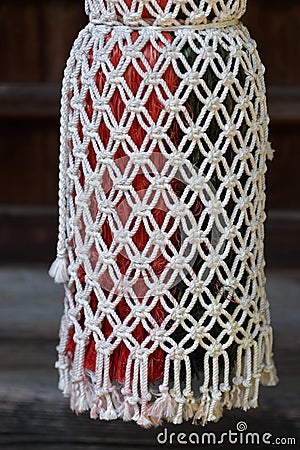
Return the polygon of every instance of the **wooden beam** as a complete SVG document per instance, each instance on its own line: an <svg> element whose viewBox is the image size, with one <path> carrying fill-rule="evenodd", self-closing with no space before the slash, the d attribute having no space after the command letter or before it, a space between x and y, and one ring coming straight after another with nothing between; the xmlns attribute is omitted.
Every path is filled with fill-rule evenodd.
<svg viewBox="0 0 300 450"><path fill-rule="evenodd" d="M59 114L60 96L60 86L56 83L18 84L12 83L2 84L0 86L0 118L8 119L27 118L57 119Z"/></svg>
<svg viewBox="0 0 300 450"><path fill-rule="evenodd" d="M271 124L300 124L300 86L271 86L267 88L268 98L268 102L269 112L271 120Z"/></svg>

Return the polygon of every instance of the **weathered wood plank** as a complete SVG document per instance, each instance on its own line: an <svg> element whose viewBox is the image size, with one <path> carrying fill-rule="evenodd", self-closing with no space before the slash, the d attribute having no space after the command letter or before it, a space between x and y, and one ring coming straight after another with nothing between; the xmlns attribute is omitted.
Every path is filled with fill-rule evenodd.
<svg viewBox="0 0 300 450"><path fill-rule="evenodd" d="M9 83L5 84L1 83L0 86L0 117L11 118L21 117L24 118L44 118L49 119L58 117L60 98L60 86L56 83L45 83L33 84L35 83L21 84Z"/></svg>
<svg viewBox="0 0 300 450"><path fill-rule="evenodd" d="M61 288L57 286L48 278L45 268L7 268L0 269L0 306L2 313L0 317L0 448L6 450L65 450L69 449L100 450L112 450L120 448L140 450L162 448L157 442L157 436L164 428L143 430L134 423L92 421L87 414L77 416L69 410L69 399L64 399L57 387L57 372L53 367L58 324L62 310ZM298 354L299 338L298 334L300 311L299 297L300 289L300 271L294 272L273 271L268 274L268 292L270 300L275 342L275 357L280 379L279 385L273 388L260 388L260 408L246 412L237 410L226 411L223 419L218 424L210 424L206 427L195 427L190 424L176 426L166 425L169 440L171 432L188 434L196 432L200 436L205 432L214 432L218 436L231 430L235 433L237 423L242 420L247 424L249 432L270 433L275 437L286 436L299 438L300 422L300 398L299 375L300 370ZM165 448L181 448L181 445L173 443ZM195 445L184 444L186 448L195 448ZM212 448L204 444L201 448Z"/></svg>
<svg viewBox="0 0 300 450"><path fill-rule="evenodd" d="M16 262L45 262L49 263L53 260L55 256L57 229L57 211L56 207L47 207L45 208L25 206L20 208L16 207L5 207L1 208L0 217L0 262L6 264Z"/></svg>
<svg viewBox="0 0 300 450"><path fill-rule="evenodd" d="M0 3L0 32L1 52L1 68L0 77L1 81L30 82L60 81L62 75L62 71L72 42L80 29L88 22L84 12L84 5L82 1L58 0L45 1L39 0L14 0Z"/></svg>
<svg viewBox="0 0 300 450"><path fill-rule="evenodd" d="M293 418L285 417L285 411L279 411L277 404L267 399L261 401L260 408L246 412L235 410L226 412L221 421L216 424L209 424L204 428L200 426L196 427L188 423L177 426L167 424L156 429L144 430L140 428L134 423L125 423L119 420L110 422L96 421L90 419L88 414L82 414L77 417L67 409L66 405L42 401L31 402L27 401L11 402L2 402L0 414L1 429L0 434L0 444L2 449L23 448L24 444L46 448L64 448L71 444L75 446L84 445L88 448L96 445L100 449L122 448L129 449L140 449L147 448L152 449L162 447L156 440L159 433L166 433L160 438L170 443L170 433L178 434L184 432L187 436L191 433L196 433L200 436L204 433L214 432L219 439L221 434L230 430L235 433L237 423L242 420L247 424L249 432L255 432L262 435L267 432L276 437L284 436L297 437L297 428L293 422ZM194 445L186 445L185 448L195 448ZM163 432L165 427L168 432ZM204 446L205 449L211 446Z"/></svg>

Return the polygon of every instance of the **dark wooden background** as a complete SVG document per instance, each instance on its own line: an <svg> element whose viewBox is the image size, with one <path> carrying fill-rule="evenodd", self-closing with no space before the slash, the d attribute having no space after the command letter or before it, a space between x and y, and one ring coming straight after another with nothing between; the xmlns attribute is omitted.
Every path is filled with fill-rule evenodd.
<svg viewBox="0 0 300 450"><path fill-rule="evenodd" d="M83 8L83 0L11 0L0 3L0 40L1 52L0 77L0 262L43 262L51 260L55 253L59 112L59 94L64 65L74 38L87 21ZM273 146L276 150L276 157L269 167L267 178L268 188L267 257L270 267L299 267L300 255L300 189L299 176L300 154L299 150L300 138L300 4L299 0L249 0L248 12L244 20L257 42L262 59L267 69L266 75L269 107L271 118L270 135Z"/></svg>
<svg viewBox="0 0 300 450"><path fill-rule="evenodd" d="M133 423L91 421L87 415L75 416L69 410L68 402L57 389L57 374L54 368L59 320L62 313L62 297L61 286L56 286L48 276L45 266L26 264L33 262L49 264L55 254L59 123L59 92L65 62L74 38L87 21L83 9L83 0L0 0L0 293L0 448L4 450L111 450L120 448L142 450L162 447L155 442L158 430L142 431ZM267 252L268 267L273 268L268 275L268 286L275 340L275 354L280 380L276 388L262 388L260 408L246 413L236 410L227 413L220 423L196 428L186 425L168 427L169 432L195 432L214 431L219 434L230 429L234 430L238 421L245 420L249 430L262 433L270 432L275 436L298 436L300 431L299 348L299 302L300 280L300 259L300 101L300 0L249 0L248 12L244 19L257 43L266 71L269 108L271 117L270 136L276 154L267 174L268 193ZM174 444L165 448L182 448ZM22 263L11 266L6 263Z"/></svg>

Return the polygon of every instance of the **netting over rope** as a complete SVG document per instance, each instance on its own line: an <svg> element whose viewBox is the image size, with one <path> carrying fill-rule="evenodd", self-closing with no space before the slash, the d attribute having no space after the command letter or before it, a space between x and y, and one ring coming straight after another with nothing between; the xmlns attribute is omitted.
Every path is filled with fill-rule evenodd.
<svg viewBox="0 0 300 450"><path fill-rule="evenodd" d="M257 406L259 383L274 385L277 380L272 354L272 331L265 285L263 248L266 156L272 156L268 139L268 118L265 99L264 70L257 53L255 44L245 27L237 21L245 9L246 1L203 0L186 2L156 1L141 2L88 0L85 7L92 20L75 41L65 72L62 94L60 173L60 221L57 258L50 271L56 281L65 283L65 311L61 324L58 367L60 372L60 387L71 400L71 408L79 412L90 409L92 418L135 420L142 426L158 425L163 418L178 424L193 417L194 422L218 421L224 408L240 407L246 409Z"/></svg>

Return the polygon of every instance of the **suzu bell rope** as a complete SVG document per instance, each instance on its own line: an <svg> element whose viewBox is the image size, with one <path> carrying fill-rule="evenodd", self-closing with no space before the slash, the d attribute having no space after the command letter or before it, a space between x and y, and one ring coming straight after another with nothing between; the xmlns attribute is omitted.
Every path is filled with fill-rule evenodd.
<svg viewBox="0 0 300 450"><path fill-rule="evenodd" d="M143 427L156 426L167 420L176 424L192 419L193 423L219 420L224 407L248 409L258 405L259 384L274 385L277 379L273 358L269 305L265 293L264 258L265 182L266 160L271 154L268 138L268 118L265 96L264 71L253 40L239 20L246 8L246 0L205 0L201 1L151 0L144 2L86 0L86 11L91 21L75 40L65 71L62 89L59 197L59 225L57 258L49 271L56 281L65 284L65 309L61 324L57 366L60 376L59 387L71 400L71 408L77 412L89 410L92 418L133 420Z"/></svg>

